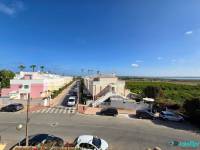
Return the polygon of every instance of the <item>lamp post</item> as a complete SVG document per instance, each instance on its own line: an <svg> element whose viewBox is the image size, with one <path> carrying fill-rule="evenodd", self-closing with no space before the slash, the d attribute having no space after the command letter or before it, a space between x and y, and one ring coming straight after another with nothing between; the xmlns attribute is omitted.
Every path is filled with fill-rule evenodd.
<svg viewBox="0 0 200 150"><path fill-rule="evenodd" d="M51 92L52 91L48 90L48 95L49 107L51 106Z"/></svg>
<svg viewBox="0 0 200 150"><path fill-rule="evenodd" d="M76 82L77 84L77 112L78 110L80 98L80 84L81 80L80 82Z"/></svg>
<svg viewBox="0 0 200 150"><path fill-rule="evenodd" d="M22 124L18 124L16 127L16 130L19 132L23 127L23 125ZM20 135L19 137L19 142L18 143L20 147Z"/></svg>
<svg viewBox="0 0 200 150"><path fill-rule="evenodd" d="M26 135L25 133L26 137L26 146L28 146L28 140L29 142L28 135L28 124L30 120L29 117L29 113L30 99L30 92L28 95L27 106L26 119Z"/></svg>

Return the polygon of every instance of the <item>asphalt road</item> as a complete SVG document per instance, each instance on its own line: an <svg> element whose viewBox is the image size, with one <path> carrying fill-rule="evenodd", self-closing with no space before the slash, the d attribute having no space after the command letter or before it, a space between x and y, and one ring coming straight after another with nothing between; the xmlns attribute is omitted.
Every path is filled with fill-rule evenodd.
<svg viewBox="0 0 200 150"><path fill-rule="evenodd" d="M96 135L106 140L109 144L110 148L117 150L144 150L148 147L160 146L164 150L177 150L177 148L170 146L169 142L173 140L200 140L200 134L195 132L195 128L194 128L187 124L174 123L171 126L165 123L163 125L162 121L153 122L148 120L143 120L114 117L96 116L88 116L76 114L31 114L30 118L31 118L29 125L29 134L46 133L53 134L62 137L66 141L72 141L78 136L82 134L89 134ZM25 120L25 113L6 113L0 112L0 133L2 140L8 144L7 149L18 141L19 139L24 137L25 133L25 127L20 131L16 131L16 126L20 123L24 124Z"/></svg>

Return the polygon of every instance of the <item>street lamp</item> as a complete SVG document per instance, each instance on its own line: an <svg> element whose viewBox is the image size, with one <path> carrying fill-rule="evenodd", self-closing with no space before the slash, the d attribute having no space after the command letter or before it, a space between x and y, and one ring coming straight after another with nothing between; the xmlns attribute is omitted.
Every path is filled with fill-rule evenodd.
<svg viewBox="0 0 200 150"><path fill-rule="evenodd" d="M28 146L28 140L29 142L28 133L28 124L30 120L29 115L30 99L30 93L28 93L27 107L26 116L26 133L25 131L26 139L26 146Z"/></svg>
<svg viewBox="0 0 200 150"><path fill-rule="evenodd" d="M16 127L16 130L19 131L23 128L23 125L22 124L18 124ZM19 143L18 141L20 147L20 135L19 137Z"/></svg>

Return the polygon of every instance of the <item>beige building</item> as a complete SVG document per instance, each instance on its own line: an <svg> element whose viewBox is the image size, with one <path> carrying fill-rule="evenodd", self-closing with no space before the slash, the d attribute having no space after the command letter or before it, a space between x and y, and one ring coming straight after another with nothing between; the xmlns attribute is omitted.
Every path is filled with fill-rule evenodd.
<svg viewBox="0 0 200 150"><path fill-rule="evenodd" d="M120 96L125 98L129 93L129 90L125 89L125 81L120 80L113 74L111 75L101 75L86 77L84 78L84 82L85 86L89 92L93 97L93 100L97 100L101 99L100 103L101 102L102 102L108 98L112 96ZM103 97L105 98L102 98Z"/></svg>

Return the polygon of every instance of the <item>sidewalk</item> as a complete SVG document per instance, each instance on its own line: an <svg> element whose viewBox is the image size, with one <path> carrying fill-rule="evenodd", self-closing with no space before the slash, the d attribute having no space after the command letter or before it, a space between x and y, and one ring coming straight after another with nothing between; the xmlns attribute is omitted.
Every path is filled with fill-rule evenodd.
<svg viewBox="0 0 200 150"><path fill-rule="evenodd" d="M50 104L50 107L53 107L61 104L63 100L68 93L71 88L76 82L75 80L74 82L61 92L58 96L51 100ZM30 111L34 111L39 110L44 108L48 108L49 106L35 105L37 106L30 106Z"/></svg>

